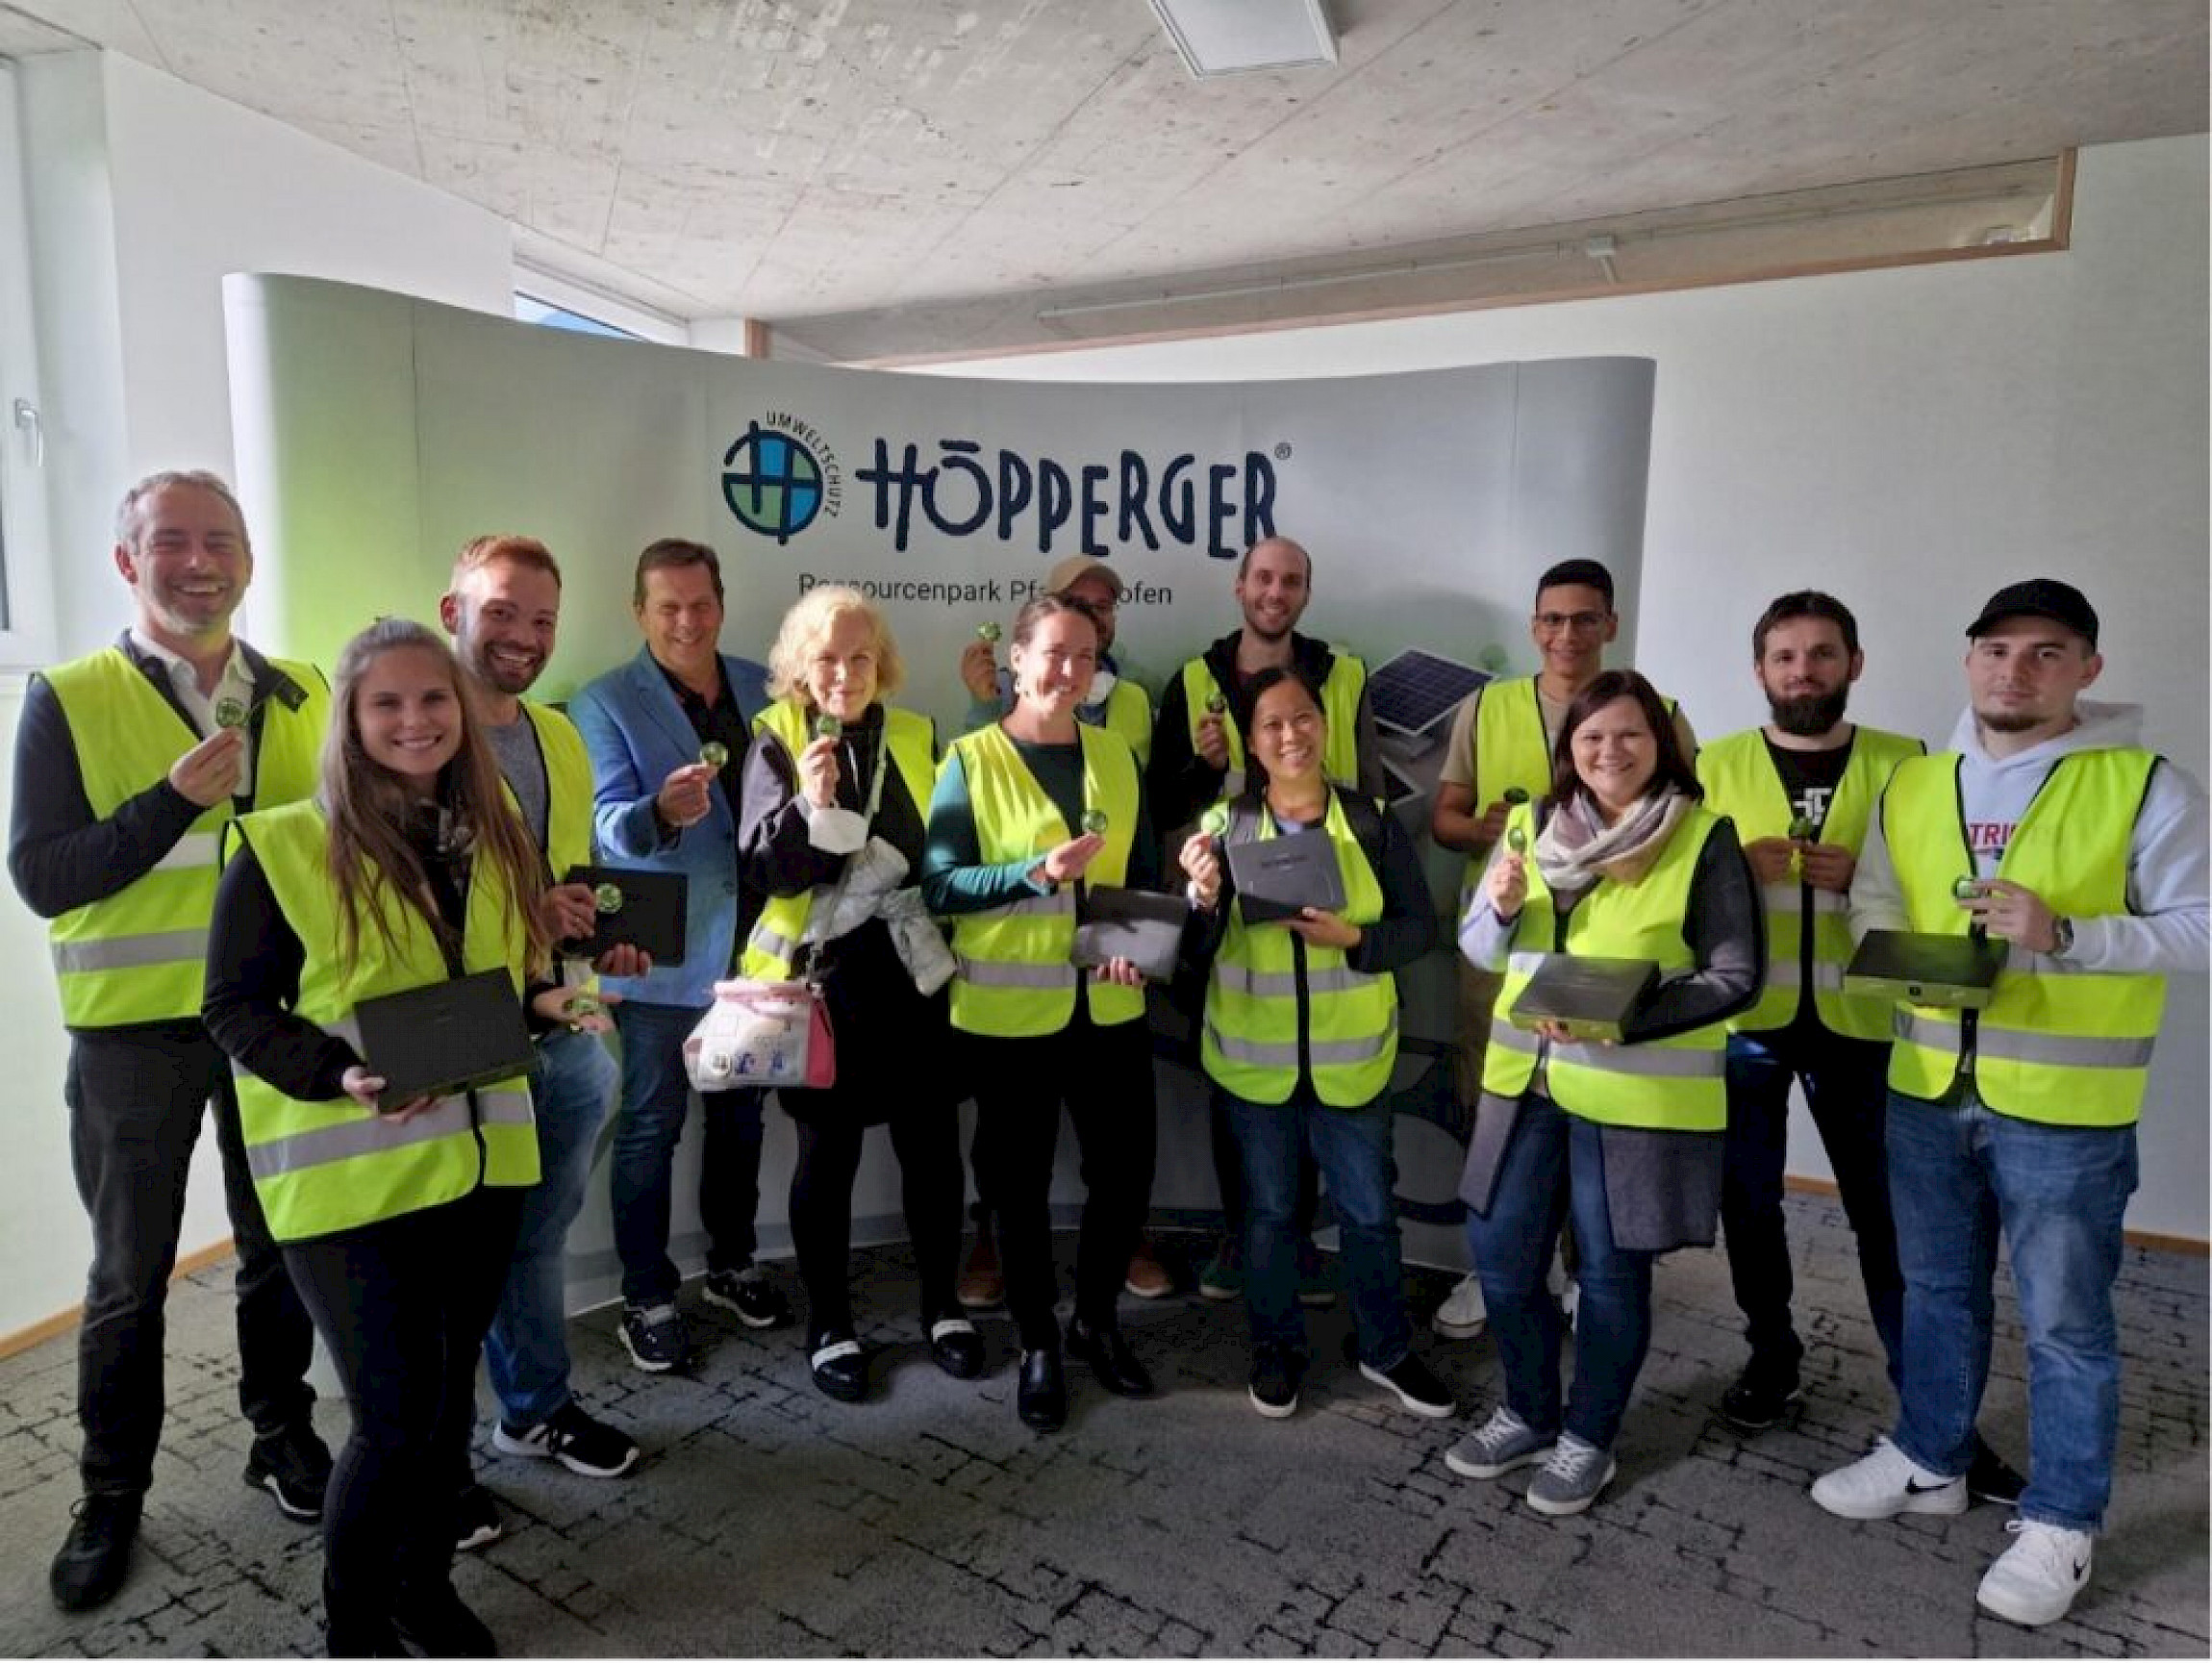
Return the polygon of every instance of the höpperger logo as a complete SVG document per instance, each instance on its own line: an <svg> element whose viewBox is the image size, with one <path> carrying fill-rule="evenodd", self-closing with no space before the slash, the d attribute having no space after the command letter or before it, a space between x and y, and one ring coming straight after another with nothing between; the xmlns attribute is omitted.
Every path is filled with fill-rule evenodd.
<svg viewBox="0 0 2212 1663"><path fill-rule="evenodd" d="M784 544L824 514L835 518L842 502L842 471L823 437L812 425L781 412L769 412L731 443L722 460L722 491L732 515L748 529Z"/></svg>

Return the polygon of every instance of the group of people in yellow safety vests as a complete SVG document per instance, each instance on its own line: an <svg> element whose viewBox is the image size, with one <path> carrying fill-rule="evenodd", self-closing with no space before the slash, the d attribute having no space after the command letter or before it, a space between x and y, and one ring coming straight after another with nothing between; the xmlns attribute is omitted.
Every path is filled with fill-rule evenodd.
<svg viewBox="0 0 2212 1663"><path fill-rule="evenodd" d="M1225 1225L1199 1290L1248 1308L1253 1408L1292 1417L1310 1360L1303 1308L1349 1298L1348 1366L1413 1414L1448 1420L1459 1407L1416 1346L1400 1257L1391 1112L1399 970L1457 935L1469 1271L1428 1325L1496 1342L1496 1400L1441 1458L1470 1479L1519 1474L1538 1513L1577 1514L1606 1490L1648 1343L1654 1261L1724 1235L1749 1354L1717 1412L1748 1432L1781 1420L1801 1390L1781 1195L1790 1090L1800 1086L1837 1178L1898 1408L1869 1454L1817 1481L1811 1500L1849 1520L2014 1505L2013 1542L1980 1580L1980 1605L2022 1625L2053 1622L2085 1585L2112 1483L2121 1368L2111 1297L2165 975L2206 962L2206 799L2190 776L2138 743L2136 709L2097 702L2100 619L2079 589L2047 577L2003 586L1966 626L1967 706L1940 751L1846 716L1865 661L1853 614L1819 591L1783 593L1749 634L1765 720L1700 749L1681 709L1604 653L1618 627L1611 574L1587 559L1554 565L1534 586L1534 675L1491 680L1456 713L1426 831L1468 860L1455 918L1439 918L1414 832L1391 806L1362 660L1299 629L1316 575L1305 548L1269 536L1236 567L1240 625L1155 687L1117 648L1118 571L1082 554L961 654L972 708L954 740L898 702L905 669L888 619L854 589L815 588L785 614L765 666L721 652L726 595L714 550L669 538L638 556L631 598L641 647L558 711L525 697L554 651L564 578L541 542L495 535L463 547L433 624L387 617L346 643L329 678L232 634L254 557L235 495L210 473L160 472L124 495L113 547L134 617L114 643L33 679L19 727L9 867L25 902L48 920L66 1028L72 1161L95 1242L79 1347L84 1494L51 1574L64 1610L100 1605L125 1578L163 1422L162 1317L193 1144L211 1103L239 1251L239 1398L254 1434L244 1477L323 1534L327 1639L334 1655L491 1655L492 1637L453 1590L452 1556L500 1535L499 1508L470 1470L480 1356L498 1402L492 1448L613 1479L641 1450L572 1391L560 1263L606 1116L624 1348L641 1372L681 1369L692 1350L669 1244L672 1154L695 1094L704 1126L705 1299L756 1328L791 1323L791 1299L754 1255L765 1090L697 1079L686 1045L732 976L808 985L839 1036L834 1082L774 1093L798 1132L789 1208L813 1383L846 1403L872 1391L847 1282L853 1190L867 1127L888 1126L917 1270L918 1333L939 1369L967 1380L993 1366L971 1313L1004 1301L1018 1341L1018 1416L1042 1434L1065 1424L1070 1351L1110 1394L1154 1395L1117 1307L1174 1286L1145 1232L1156 1134L1147 981L1166 980L1195 1026ZM530 1066L489 1086L399 1101L362 1052L363 1001L484 971L505 975L533 1036ZM1973 1009L1873 996L1844 970L1871 929L2000 944L2002 966ZM2028 1354L2030 1472L2024 1481L1978 1438L1999 1241L2008 1248ZM686 879L681 963L623 945L586 958L600 901L576 871L595 863ZM1072 1316L1060 1322L1048 1197L1063 1106L1083 1156ZM1603 1030L1529 1010L1540 987L1626 961L1646 978ZM314 1429L306 1373L315 1332L338 1364L353 1424L335 1459ZM1086 923L1119 909L1168 934L1168 961L1088 950ZM977 1231L965 1269L959 1103L972 1098ZM1249 872L1301 863L1327 905L1272 902ZM1323 1185L1339 1234L1334 1266L1311 1239Z"/></svg>

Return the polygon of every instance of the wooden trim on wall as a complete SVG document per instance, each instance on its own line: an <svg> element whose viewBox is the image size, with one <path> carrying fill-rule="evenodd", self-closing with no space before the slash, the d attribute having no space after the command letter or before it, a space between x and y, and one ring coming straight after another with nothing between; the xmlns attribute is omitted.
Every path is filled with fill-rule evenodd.
<svg viewBox="0 0 2212 1663"><path fill-rule="evenodd" d="M2125 1242L2130 1246L2155 1251L2168 1251L2200 1257L2212 1256L2212 1244L2199 1238L2130 1229L2124 1232ZM1841 1198L1838 1187L1832 1180L1796 1174L1785 1174L1784 1181L1785 1190L1835 1199Z"/></svg>
<svg viewBox="0 0 2212 1663"><path fill-rule="evenodd" d="M81 1319L83 1305L79 1303L12 1333L0 1336L0 1359L6 1359L74 1329ZM171 1282L195 1273L232 1255L235 1249L234 1239L226 1238L180 1257L172 1273Z"/></svg>
<svg viewBox="0 0 2212 1663"><path fill-rule="evenodd" d="M1508 308L1714 289L1786 280L2069 251L2077 152L2070 148L2058 154L2050 231L2047 237L2015 242L1805 262L1723 276L1586 285L1542 292L1297 315L1231 326L1211 325L996 346L972 346L953 351L892 355L849 361L854 367L897 368L1276 333L1286 331L1444 315Z"/></svg>

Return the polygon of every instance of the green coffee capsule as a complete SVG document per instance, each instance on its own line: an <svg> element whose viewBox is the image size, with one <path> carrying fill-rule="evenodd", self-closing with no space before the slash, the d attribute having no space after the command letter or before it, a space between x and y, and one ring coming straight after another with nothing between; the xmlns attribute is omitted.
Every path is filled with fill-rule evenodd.
<svg viewBox="0 0 2212 1663"><path fill-rule="evenodd" d="M214 713L215 722L219 729L234 729L245 726L249 712L244 702L234 696L225 696L216 703Z"/></svg>
<svg viewBox="0 0 2212 1663"><path fill-rule="evenodd" d="M1530 793L1523 788L1516 786L1507 788L1503 793L1501 799L1509 808L1523 805L1530 801Z"/></svg>
<svg viewBox="0 0 2212 1663"><path fill-rule="evenodd" d="M1791 842L1809 842L1815 837L1817 828L1812 820L1807 817L1800 815L1793 819L1789 825L1787 835Z"/></svg>
<svg viewBox="0 0 2212 1663"><path fill-rule="evenodd" d="M987 620L977 626L976 633L977 638L988 645L995 646L1003 638L1003 628L996 620Z"/></svg>
<svg viewBox="0 0 2212 1663"><path fill-rule="evenodd" d="M1524 855L1528 847L1528 838L1524 828L1517 824L1508 828L1506 841L1509 850L1517 855Z"/></svg>
<svg viewBox="0 0 2212 1663"><path fill-rule="evenodd" d="M1951 887L1954 897L1961 900L1970 900L1979 898L1984 893L1980 878L1971 875L1965 875L1956 879Z"/></svg>
<svg viewBox="0 0 2212 1663"><path fill-rule="evenodd" d="M1096 808L1085 810L1081 817L1081 828L1086 835L1103 835L1109 824L1109 818L1104 811Z"/></svg>
<svg viewBox="0 0 2212 1663"><path fill-rule="evenodd" d="M1214 838L1224 837L1228 824L1228 811L1225 804L1217 803L1207 810L1201 819L1200 828L1205 835Z"/></svg>
<svg viewBox="0 0 2212 1663"><path fill-rule="evenodd" d="M618 886L611 882L603 882L595 885L592 892L595 910L602 914L612 914L620 911L624 902L623 893Z"/></svg>
<svg viewBox="0 0 2212 1663"><path fill-rule="evenodd" d="M817 715L813 724L813 734L817 739L836 740L842 736L842 722L836 717L825 712Z"/></svg>
<svg viewBox="0 0 2212 1663"><path fill-rule="evenodd" d="M726 767L730 758L729 747L717 741L708 741L699 748L698 759L700 763L717 770Z"/></svg>
<svg viewBox="0 0 2212 1663"><path fill-rule="evenodd" d="M565 1009L566 1020L573 1021L603 1014L606 1008L599 998L588 993L581 993L574 995L566 1002Z"/></svg>
<svg viewBox="0 0 2212 1663"><path fill-rule="evenodd" d="M1218 715L1223 714L1227 708L1226 697L1218 691L1208 695L1205 702L1205 709L1209 714Z"/></svg>

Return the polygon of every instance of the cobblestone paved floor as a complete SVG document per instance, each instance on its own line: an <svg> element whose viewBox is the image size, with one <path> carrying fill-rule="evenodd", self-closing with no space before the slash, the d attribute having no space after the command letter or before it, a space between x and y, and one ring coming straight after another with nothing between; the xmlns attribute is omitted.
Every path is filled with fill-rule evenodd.
<svg viewBox="0 0 2212 1663"><path fill-rule="evenodd" d="M1314 1321L1318 1363L1295 1419L1268 1423L1246 1404L1242 1313L1190 1297L1125 1307L1125 1323L1166 1390L1153 1403L1108 1398L1078 1367L1068 1431L1039 1440L1014 1419L1011 1329L987 1321L995 1366L981 1383L948 1381L921 1354L909 1310L913 1283L901 1248L857 1254L860 1309L882 1354L875 1400L850 1408L814 1393L792 1332L753 1334L701 1307L702 1354L691 1376L648 1378L628 1370L604 1311L574 1323L579 1387L593 1409L630 1427L652 1453L630 1479L599 1482L480 1451L481 1474L505 1503L509 1535L460 1565L456 1580L512 1655L2205 1655L2207 1651L2207 1268L2204 1258L2131 1252L2119 1293L2127 1350L2117 1499L2091 1589L2066 1623L2033 1633L1975 1615L1974 1581L2004 1540L2001 1512L1853 1524L1819 1513L1802 1493L1815 1474L1853 1456L1888 1420L1888 1397L1840 1213L1830 1202L1792 1198L1799 1321L1812 1348L1803 1413L1762 1436L1738 1437L1709 1413L1741 1358L1720 1255L1677 1254L1659 1270L1655 1343L1621 1447L1621 1476L1594 1512L1560 1524L1533 1515L1507 1483L1460 1480L1441 1455L1493 1399L1496 1363L1487 1340L1431 1346L1466 1408L1454 1423L1410 1418L1338 1361L1342 1311ZM73 1351L63 1339L0 1364L0 1655L289 1655L316 1648L319 1544L238 1481L246 1438L235 1412L226 1272L184 1283L171 1305L168 1427L133 1580L112 1607L86 1619L58 1615L45 1595L45 1570L74 1497ZM2024 1465L2022 1357L2008 1285L1984 1427ZM319 1424L339 1437L343 1405L324 1403Z"/></svg>

